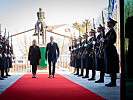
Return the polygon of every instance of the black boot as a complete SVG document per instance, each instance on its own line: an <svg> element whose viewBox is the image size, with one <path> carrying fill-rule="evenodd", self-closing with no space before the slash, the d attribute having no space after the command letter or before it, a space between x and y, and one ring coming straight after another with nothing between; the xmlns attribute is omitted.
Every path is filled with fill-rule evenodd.
<svg viewBox="0 0 133 100"><path fill-rule="evenodd" d="M8 78L9 77L3 75L0 77L4 78Z"/></svg>
<svg viewBox="0 0 133 100"><path fill-rule="evenodd" d="M86 75L83 77L81 78L89 78L89 71L90 70L86 69Z"/></svg>
<svg viewBox="0 0 133 100"><path fill-rule="evenodd" d="M83 69L81 69L81 74L77 76L80 76L78 77L83 76Z"/></svg>
<svg viewBox="0 0 133 100"><path fill-rule="evenodd" d="M1 77L0 75L0 80L5 80Z"/></svg>
<svg viewBox="0 0 133 100"><path fill-rule="evenodd" d="M75 73L74 75L79 75L79 73Z"/></svg>
<svg viewBox="0 0 133 100"><path fill-rule="evenodd" d="M110 87L116 87L116 83L114 83L110 82L109 84L105 84L105 86Z"/></svg>
<svg viewBox="0 0 133 100"><path fill-rule="evenodd" d="M6 74L6 76L10 76L12 75Z"/></svg>
<svg viewBox="0 0 133 100"><path fill-rule="evenodd" d="M88 78L90 77L86 75L81 78Z"/></svg>
<svg viewBox="0 0 133 100"><path fill-rule="evenodd" d="M95 81L95 83L104 83L104 80L102 79L98 79L100 80Z"/></svg>
<svg viewBox="0 0 133 100"><path fill-rule="evenodd" d="M95 80L95 78L93 77L87 80L90 80L88 81Z"/></svg>
<svg viewBox="0 0 133 100"><path fill-rule="evenodd" d="M79 68L77 68L77 73L73 75L79 75Z"/></svg>
<svg viewBox="0 0 133 100"><path fill-rule="evenodd" d="M12 76L8 74L8 69L6 69L5 72L6 72L6 76Z"/></svg>
<svg viewBox="0 0 133 100"><path fill-rule="evenodd" d="M111 82L109 84L105 84L105 86L110 87L115 87L116 85L116 73L112 73L114 74L110 74L111 78Z"/></svg>
<svg viewBox="0 0 133 100"><path fill-rule="evenodd" d="M104 72L100 71L100 79L94 82L97 83L104 83Z"/></svg>

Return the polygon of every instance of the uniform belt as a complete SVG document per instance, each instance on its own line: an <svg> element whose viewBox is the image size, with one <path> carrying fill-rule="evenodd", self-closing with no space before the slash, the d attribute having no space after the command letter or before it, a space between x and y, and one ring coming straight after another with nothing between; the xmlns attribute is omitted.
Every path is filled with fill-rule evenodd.
<svg viewBox="0 0 133 100"><path fill-rule="evenodd" d="M96 48L99 48L99 46L96 46Z"/></svg>

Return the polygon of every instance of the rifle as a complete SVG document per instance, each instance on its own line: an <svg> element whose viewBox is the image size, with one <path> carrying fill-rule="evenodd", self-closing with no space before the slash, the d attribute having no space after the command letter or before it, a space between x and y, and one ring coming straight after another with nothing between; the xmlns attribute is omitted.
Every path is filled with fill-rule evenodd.
<svg viewBox="0 0 133 100"><path fill-rule="evenodd" d="M75 60L76 58L76 51L77 50L73 50L73 52L72 59ZM74 34L74 41L75 41L74 45L74 49L76 48L76 43L75 32Z"/></svg>
<svg viewBox="0 0 133 100"><path fill-rule="evenodd" d="M2 40L1 29L1 23L0 25L0 58L2 58L2 43L1 45Z"/></svg>
<svg viewBox="0 0 133 100"><path fill-rule="evenodd" d="M85 49L84 53L83 58L86 59L87 49L87 47L85 47ZM84 44L87 44L87 37L86 39L86 43Z"/></svg>
<svg viewBox="0 0 133 100"><path fill-rule="evenodd" d="M11 49L10 54L11 52L11 58L15 59L15 57L13 51L12 39L12 34L11 36L11 46L10 51Z"/></svg>
<svg viewBox="0 0 133 100"><path fill-rule="evenodd" d="M99 58L103 58L104 56L104 46L103 42L100 42L99 53L98 52ZM102 12L102 24L103 22L102 34L101 33L102 38L105 38L105 24L104 20L103 11Z"/></svg>
<svg viewBox="0 0 133 100"><path fill-rule="evenodd" d="M7 42L8 40L7 45L7 51L8 59L12 58L11 57L10 52L9 39L9 31L8 33L8 37Z"/></svg>
<svg viewBox="0 0 133 100"><path fill-rule="evenodd" d="M2 46L1 41L2 41L0 37L0 58L2 58Z"/></svg>
<svg viewBox="0 0 133 100"><path fill-rule="evenodd" d="M93 41L97 41L96 40L95 28L94 17L93 19L93 23L94 33L94 37ZM96 47L94 43L93 48L93 59L95 56L95 51Z"/></svg>
<svg viewBox="0 0 133 100"><path fill-rule="evenodd" d="M71 54L70 58L72 61L72 53L71 49L73 49L73 42L72 35L71 33L71 38L72 44L69 48L70 53L71 51L70 56Z"/></svg>
<svg viewBox="0 0 133 100"><path fill-rule="evenodd" d="M79 48L78 59L82 58L81 57L81 48L80 47L82 46L81 39L80 28L79 29L79 35L80 41Z"/></svg>
<svg viewBox="0 0 133 100"><path fill-rule="evenodd" d="M87 49L87 47L85 47L85 52L84 50L83 58L86 59ZM86 35L88 33L87 28L88 20L86 20ZM88 36L86 38L86 43L84 44L87 44L87 40Z"/></svg>
<svg viewBox="0 0 133 100"><path fill-rule="evenodd" d="M4 57L7 58L7 51L6 38L6 30L5 28L4 39L5 37L4 44Z"/></svg>

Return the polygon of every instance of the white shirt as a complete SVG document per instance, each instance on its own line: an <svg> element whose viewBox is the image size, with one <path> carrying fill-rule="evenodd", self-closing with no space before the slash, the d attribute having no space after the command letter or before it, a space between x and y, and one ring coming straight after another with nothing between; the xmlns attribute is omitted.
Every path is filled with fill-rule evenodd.
<svg viewBox="0 0 133 100"><path fill-rule="evenodd" d="M51 42L51 45L53 45L53 42Z"/></svg>

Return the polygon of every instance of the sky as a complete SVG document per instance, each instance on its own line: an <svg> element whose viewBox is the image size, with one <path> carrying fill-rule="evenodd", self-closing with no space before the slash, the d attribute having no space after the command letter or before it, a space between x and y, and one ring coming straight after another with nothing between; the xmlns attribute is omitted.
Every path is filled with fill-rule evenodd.
<svg viewBox="0 0 133 100"><path fill-rule="evenodd" d="M34 28L37 21L37 13L39 10L39 8L43 8L42 9L45 13L45 18L44 20L47 26L63 24L67 24L71 25L77 21L77 22L81 23L86 19L93 20L93 18L97 18L104 8L108 7L108 0L0 0L0 23L2 27L2 36L4 32L5 27L10 33L10 35L13 34ZM15 48L14 51L16 56L21 56L22 54L20 49L23 44L24 40L25 34L14 37L13 38L13 48ZM26 36L27 40L30 40L31 36L29 36L35 32L33 31L26 33ZM24 49L25 47L23 46L22 48Z"/></svg>
<svg viewBox="0 0 133 100"><path fill-rule="evenodd" d="M36 14L40 7L42 8L45 13L45 21L47 26L53 25L64 24L68 24L73 25L71 24L76 22L76 21L80 23L84 20L87 19L92 20L93 18L97 18L103 9L104 8L108 6L108 0L0 0L0 12L1 10L0 17L0 23L2 26L2 31L4 31L4 28L7 28L7 32L8 30L11 34L15 34L19 32L33 28L34 28L35 24L37 20L37 14Z"/></svg>

